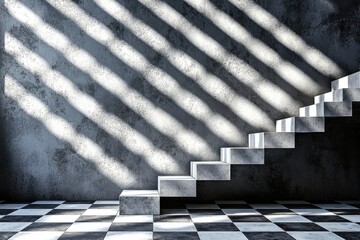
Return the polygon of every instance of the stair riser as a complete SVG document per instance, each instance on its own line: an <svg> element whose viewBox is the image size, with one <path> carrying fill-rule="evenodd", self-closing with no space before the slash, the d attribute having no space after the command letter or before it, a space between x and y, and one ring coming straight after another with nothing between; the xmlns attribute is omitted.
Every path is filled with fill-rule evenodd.
<svg viewBox="0 0 360 240"><path fill-rule="evenodd" d="M301 108L300 111L300 117L341 117L352 116L352 105L351 103L343 102L330 102L326 103L325 101L325 103L313 105Z"/></svg>
<svg viewBox="0 0 360 240"><path fill-rule="evenodd" d="M224 164L208 165L196 164L192 163L191 168L191 175L197 180L230 180L231 178L230 174L231 170L230 168L230 164L222 163Z"/></svg>
<svg viewBox="0 0 360 240"><path fill-rule="evenodd" d="M342 78L331 83L331 87L332 91L339 89L348 88L360 88L360 72L358 72Z"/></svg>
<svg viewBox="0 0 360 240"><path fill-rule="evenodd" d="M324 132L325 130L325 122L323 117L316 117L304 118L292 117L294 118L290 118L279 120L276 123L276 132L296 132L300 133L311 132Z"/></svg>
<svg viewBox="0 0 360 240"><path fill-rule="evenodd" d="M156 195L158 196L129 196L123 197L125 196L120 195L119 200L119 214L122 215L155 215L160 214L160 198L158 194Z"/></svg>
<svg viewBox="0 0 360 240"><path fill-rule="evenodd" d="M292 133L275 133L268 132L266 133L259 133L249 134L249 148L294 148L295 146L295 135Z"/></svg>
<svg viewBox="0 0 360 240"><path fill-rule="evenodd" d="M315 97L314 101L315 103L330 102L349 102L347 103L354 102L360 102L360 89L341 89L321 95Z"/></svg>
<svg viewBox="0 0 360 240"><path fill-rule="evenodd" d="M234 165L251 165L264 164L264 149L255 149L235 148L221 148L221 161L227 163Z"/></svg>
<svg viewBox="0 0 360 240"><path fill-rule="evenodd" d="M158 190L161 197L196 197L196 181L195 179L191 180L161 180L159 177L158 182Z"/></svg>

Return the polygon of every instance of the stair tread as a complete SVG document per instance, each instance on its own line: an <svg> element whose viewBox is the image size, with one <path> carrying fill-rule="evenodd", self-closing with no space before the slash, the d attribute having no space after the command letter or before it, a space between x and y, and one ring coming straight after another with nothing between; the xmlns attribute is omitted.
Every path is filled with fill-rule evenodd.
<svg viewBox="0 0 360 240"><path fill-rule="evenodd" d="M194 180L196 179L191 176L158 176L159 180Z"/></svg>
<svg viewBox="0 0 360 240"><path fill-rule="evenodd" d="M120 195L120 197L151 197L155 197L159 196L158 190L123 190Z"/></svg>

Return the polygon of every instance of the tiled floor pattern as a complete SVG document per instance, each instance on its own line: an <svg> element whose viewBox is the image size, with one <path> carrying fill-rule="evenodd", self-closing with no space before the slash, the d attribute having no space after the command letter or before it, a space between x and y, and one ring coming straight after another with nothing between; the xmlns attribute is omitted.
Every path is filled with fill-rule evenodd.
<svg viewBox="0 0 360 240"><path fill-rule="evenodd" d="M40 201L29 203L5 202L0 202L0 240L5 239L17 240L24 239L39 239L43 240L62 239L84 239L88 240L99 239L113 240L117 239L136 240L154 239L221 240L288 240L292 239L301 240L360 240L360 202L356 201L317 203L310 203L303 201L280 201L264 204L254 204L242 201L221 201L213 203L195 204L168 204L162 207L162 215L118 216L118 201L84 201L80 202L62 201Z"/></svg>

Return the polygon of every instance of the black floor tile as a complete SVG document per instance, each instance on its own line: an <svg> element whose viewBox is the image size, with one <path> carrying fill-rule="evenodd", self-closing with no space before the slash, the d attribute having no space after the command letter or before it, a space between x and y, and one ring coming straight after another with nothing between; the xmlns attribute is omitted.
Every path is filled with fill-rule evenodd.
<svg viewBox="0 0 360 240"><path fill-rule="evenodd" d="M45 215L80 215L82 214L87 210L83 209L54 209L52 210L48 213Z"/></svg>
<svg viewBox="0 0 360 240"><path fill-rule="evenodd" d="M225 215L225 214L222 210L218 209L188 209L188 211L190 214L194 214L209 215Z"/></svg>
<svg viewBox="0 0 360 240"><path fill-rule="evenodd" d="M249 240L295 240L295 238L294 238L288 234L283 232L244 232L244 234L248 239Z"/></svg>
<svg viewBox="0 0 360 240"><path fill-rule="evenodd" d="M190 215L155 215L154 218L154 222L190 222L192 221Z"/></svg>
<svg viewBox="0 0 360 240"><path fill-rule="evenodd" d="M60 205L61 204L31 204L29 205L28 205L22 208L23 209L53 209Z"/></svg>
<svg viewBox="0 0 360 240"><path fill-rule="evenodd" d="M9 216L5 216L2 218L0 218L0 222L34 222L43 216L37 216L21 215L11 215Z"/></svg>
<svg viewBox="0 0 360 240"><path fill-rule="evenodd" d="M296 213L288 209L257 209L257 211L264 215L296 215Z"/></svg>
<svg viewBox="0 0 360 240"><path fill-rule="evenodd" d="M326 230L320 226L314 223L276 223L279 227L286 231L328 231Z"/></svg>
<svg viewBox="0 0 360 240"><path fill-rule="evenodd" d="M185 204L181 203L161 203L161 208L168 209L186 209L186 208Z"/></svg>
<svg viewBox="0 0 360 240"><path fill-rule="evenodd" d="M269 222L269 221L266 217L259 215L247 215L243 216L233 215L228 215L229 218L234 222Z"/></svg>
<svg viewBox="0 0 360 240"><path fill-rule="evenodd" d="M253 209L250 205L246 204L218 204L218 206L222 209Z"/></svg>
<svg viewBox="0 0 360 240"><path fill-rule="evenodd" d="M290 209L318 209L320 208L312 204L281 204L284 206Z"/></svg>
<svg viewBox="0 0 360 240"><path fill-rule="evenodd" d="M360 209L340 209L336 210L327 210L338 215L360 215Z"/></svg>
<svg viewBox="0 0 360 240"><path fill-rule="evenodd" d="M0 240L6 240L10 238L17 233L15 232L0 232Z"/></svg>
<svg viewBox="0 0 360 240"><path fill-rule="evenodd" d="M109 231L153 231L153 223L112 223L109 229Z"/></svg>
<svg viewBox="0 0 360 240"><path fill-rule="evenodd" d="M75 221L78 222L113 222L113 221L115 218L115 216L103 215L105 216L99 215L82 215Z"/></svg>
<svg viewBox="0 0 360 240"><path fill-rule="evenodd" d="M313 215L309 216L302 216L314 222L349 222L348 220L338 216L322 216L316 215Z"/></svg>
<svg viewBox="0 0 360 240"><path fill-rule="evenodd" d="M201 240L196 232L154 232L153 235L153 239L156 240Z"/></svg>
<svg viewBox="0 0 360 240"><path fill-rule="evenodd" d="M64 231L68 229L72 224L70 223L37 223L35 222L30 225L23 230L21 231Z"/></svg>
<svg viewBox="0 0 360 240"><path fill-rule="evenodd" d="M239 231L239 229L232 223L195 223L195 227L196 227L198 231Z"/></svg>
<svg viewBox="0 0 360 240"><path fill-rule="evenodd" d="M0 215L7 215L17 210L18 209L0 209Z"/></svg>
<svg viewBox="0 0 360 240"><path fill-rule="evenodd" d="M360 232L335 232L335 234L341 237L346 240L360 240Z"/></svg>
<svg viewBox="0 0 360 240"><path fill-rule="evenodd" d="M106 232L77 232L71 233L67 232L62 235L61 236L58 240L96 240L102 240L105 238L106 234Z"/></svg>
<svg viewBox="0 0 360 240"><path fill-rule="evenodd" d="M360 204L346 204L357 208L360 208Z"/></svg>

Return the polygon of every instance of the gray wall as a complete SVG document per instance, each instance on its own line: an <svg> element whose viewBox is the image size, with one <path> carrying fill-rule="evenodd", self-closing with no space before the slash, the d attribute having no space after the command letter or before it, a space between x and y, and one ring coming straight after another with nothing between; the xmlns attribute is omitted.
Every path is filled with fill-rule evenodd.
<svg viewBox="0 0 360 240"><path fill-rule="evenodd" d="M58 0L5 0L0 12L3 44L1 50L1 141L2 153L1 172L1 197L19 199L107 199L116 198L122 189L150 189L156 187L158 175L189 173L189 162L195 160L219 160L219 148L225 146L246 146L248 133L260 131L274 131L274 120L298 114L299 107L312 103L313 96L329 90L331 80L359 70L360 55L359 8L355 1L345 4L340 1L313 0L301 1L261 1L257 0L241 1L152 1L110 0L106 1ZM299 150L279 152L267 161L268 165L260 168L234 168L234 179L226 187L236 192L233 197L253 197L266 193L277 199L279 192L273 190L279 181L274 179L274 174L280 178L290 168L297 168L284 177L281 192L288 196L304 196L315 191L306 181L297 186L305 171L312 171L313 181L335 171L342 180L337 186L348 186L347 190L335 188L321 192L317 196L340 197L358 188L357 164L353 161L350 168L337 168L343 159L341 154L318 155L332 145L318 145L319 139L310 137L310 141L300 142ZM205 184L200 189L200 197L221 183ZM254 178L258 179L259 189L244 196ZM329 158L326 169L315 166L312 161L324 161ZM289 159L296 161L300 159L308 164L293 165ZM226 192L212 198L231 197L230 192ZM307 150L306 143L316 148L315 152Z"/></svg>

